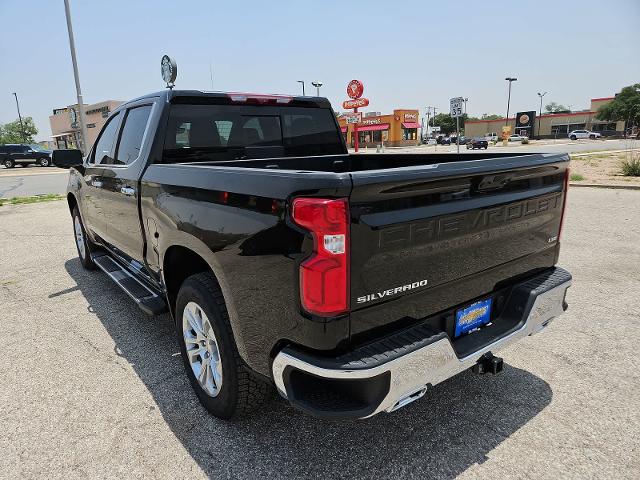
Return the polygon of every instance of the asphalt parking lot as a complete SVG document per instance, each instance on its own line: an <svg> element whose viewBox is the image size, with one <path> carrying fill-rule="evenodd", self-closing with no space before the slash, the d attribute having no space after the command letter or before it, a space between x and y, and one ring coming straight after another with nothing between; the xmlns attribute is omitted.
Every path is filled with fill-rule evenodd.
<svg viewBox="0 0 640 480"><path fill-rule="evenodd" d="M575 281L568 294L569 311L543 332L503 351L505 370L501 375L480 377L466 372L435 387L421 400L399 411L361 422L331 423L305 416L278 399L250 418L230 423L208 416L197 402L183 371L169 317L148 318L102 273L84 271L77 260L66 202L0 207L0 299L2 322L0 341L0 478L152 477L169 478L390 478L640 478L640 377L637 364L640 323L640 191L577 188L570 191L560 264L572 272Z"/></svg>

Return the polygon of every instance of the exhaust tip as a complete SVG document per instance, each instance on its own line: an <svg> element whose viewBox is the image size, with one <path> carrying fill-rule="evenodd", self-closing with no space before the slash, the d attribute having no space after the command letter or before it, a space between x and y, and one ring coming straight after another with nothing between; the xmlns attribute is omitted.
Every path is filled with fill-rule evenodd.
<svg viewBox="0 0 640 480"><path fill-rule="evenodd" d="M423 397L427 390L427 386L424 386L402 397L390 408L385 411L388 413L390 413L399 409Z"/></svg>

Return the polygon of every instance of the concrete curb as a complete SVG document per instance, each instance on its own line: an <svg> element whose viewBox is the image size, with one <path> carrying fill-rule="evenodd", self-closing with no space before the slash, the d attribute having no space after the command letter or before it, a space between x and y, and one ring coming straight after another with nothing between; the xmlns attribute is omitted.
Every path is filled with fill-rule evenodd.
<svg viewBox="0 0 640 480"><path fill-rule="evenodd" d="M631 185L609 184L603 184L583 183L569 182L570 187L582 187L597 188L620 189L636 190L640 190L640 185Z"/></svg>

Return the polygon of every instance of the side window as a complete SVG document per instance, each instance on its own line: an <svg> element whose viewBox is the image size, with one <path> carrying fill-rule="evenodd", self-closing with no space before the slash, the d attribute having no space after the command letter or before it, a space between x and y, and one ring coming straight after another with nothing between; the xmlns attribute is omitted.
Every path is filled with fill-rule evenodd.
<svg viewBox="0 0 640 480"><path fill-rule="evenodd" d="M113 164L124 165L128 165L138 158L141 149L143 138L151 111L152 105L147 105L136 107L129 109L125 118Z"/></svg>
<svg viewBox="0 0 640 480"><path fill-rule="evenodd" d="M93 156L92 163L101 164L107 164L112 163L111 153L120 117L120 112L119 112L113 116L105 126L102 131L99 138L96 143Z"/></svg>

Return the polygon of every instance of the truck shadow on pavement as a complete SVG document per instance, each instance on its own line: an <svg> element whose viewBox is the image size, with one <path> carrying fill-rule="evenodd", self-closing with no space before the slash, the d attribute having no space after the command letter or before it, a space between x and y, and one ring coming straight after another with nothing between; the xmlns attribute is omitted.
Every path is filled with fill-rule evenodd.
<svg viewBox="0 0 640 480"><path fill-rule="evenodd" d="M467 372L438 385L418 401L392 414L381 414L367 421L335 422L324 421L303 414L291 407L274 393L274 400L252 416L235 422L225 422L208 415L198 402L185 374L171 320L168 315L152 318L146 316L102 273L85 271L77 259L66 261L65 267L90 305L89 311L97 317L116 344L115 354L131 365L153 397L162 417L186 450L209 477L255 478L259 477L338 478L404 477L453 478L475 464L483 463L491 451L545 408L551 401L552 391L547 383L529 372L506 365L503 373L496 376L476 376Z"/></svg>

